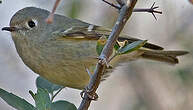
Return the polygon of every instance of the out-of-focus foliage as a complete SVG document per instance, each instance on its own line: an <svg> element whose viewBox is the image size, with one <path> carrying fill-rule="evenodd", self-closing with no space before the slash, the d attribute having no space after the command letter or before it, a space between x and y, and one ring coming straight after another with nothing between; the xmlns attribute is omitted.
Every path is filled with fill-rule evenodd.
<svg viewBox="0 0 193 110"><path fill-rule="evenodd" d="M176 71L177 73L181 78L184 83L184 85L191 84L189 85L193 85L193 72L192 67L188 66L190 67L186 67L179 69Z"/></svg>
<svg viewBox="0 0 193 110"><path fill-rule="evenodd" d="M76 106L73 104L67 101L63 100L59 100L55 102L52 102L55 97L61 91L59 91L54 94L53 93L53 92L59 90L57 89L62 89L62 87L54 84L41 77L38 77L36 80L37 89L37 93L32 93L34 92L30 91L29 92L33 98L35 102L35 107L31 104L25 100L21 98L20 97L6 91L0 88L0 97L5 101L11 106L18 110L77 110ZM51 98L50 96L51 94Z"/></svg>
<svg viewBox="0 0 193 110"><path fill-rule="evenodd" d="M191 4L192 3L193 5L193 0L189 0Z"/></svg>

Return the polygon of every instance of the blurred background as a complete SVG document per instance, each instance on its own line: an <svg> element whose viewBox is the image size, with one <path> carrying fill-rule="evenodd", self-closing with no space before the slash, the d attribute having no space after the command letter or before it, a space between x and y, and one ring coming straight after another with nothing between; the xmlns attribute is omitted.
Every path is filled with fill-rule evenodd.
<svg viewBox="0 0 193 110"><path fill-rule="evenodd" d="M139 0L136 7L139 8L149 8L155 1L156 4L163 13L162 15L157 15L158 20L156 21L150 13L134 13L124 29L124 32L133 37L144 39L146 39L150 42L155 43L164 47L167 49L180 49L188 50L191 54L179 58L180 63L176 65L170 65L163 63L151 61L143 60L142 59L124 64L116 69L106 81L102 82L98 90L99 100L97 101L93 101L89 110L166 110L193 110L193 54L192 56L193 48L193 5L188 2L188 0ZM34 103L31 96L28 92L29 90L36 91L35 82L37 75L24 65L17 53L10 35L10 33L0 31L0 87L21 97L32 103ZM70 17L79 19L87 22L112 28L118 14L116 9L111 7L100 0L62 0L56 12L57 13ZM9 25L9 21L14 13L20 9L29 6L33 6L50 10L52 9L55 0L3 0L0 6L0 28ZM56 99L64 99L73 103L78 107L81 100L79 93L82 91L73 89L67 88L58 95ZM0 110L11 110L13 109L0 98ZM109 0L110 2L114 2L114 0Z"/></svg>

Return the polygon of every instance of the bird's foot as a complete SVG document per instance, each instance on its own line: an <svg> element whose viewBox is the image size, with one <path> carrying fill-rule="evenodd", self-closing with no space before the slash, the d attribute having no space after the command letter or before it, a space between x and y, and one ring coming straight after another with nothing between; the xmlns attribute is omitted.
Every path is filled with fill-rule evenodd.
<svg viewBox="0 0 193 110"><path fill-rule="evenodd" d="M85 98L85 95L87 95L87 97L91 100L97 101L98 99L98 94L94 92L94 94L92 88L91 90L87 87L85 88L84 88L82 92L80 94L83 99Z"/></svg>

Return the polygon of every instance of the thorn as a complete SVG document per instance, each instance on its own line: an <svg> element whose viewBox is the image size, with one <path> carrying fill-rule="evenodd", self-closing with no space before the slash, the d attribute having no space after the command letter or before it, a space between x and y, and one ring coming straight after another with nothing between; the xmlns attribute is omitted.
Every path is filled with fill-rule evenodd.
<svg viewBox="0 0 193 110"><path fill-rule="evenodd" d="M157 7L153 7L152 9L156 9L160 7L158 5Z"/></svg>
<svg viewBox="0 0 193 110"><path fill-rule="evenodd" d="M155 3L155 1L151 7L152 9L154 7Z"/></svg>
<svg viewBox="0 0 193 110"><path fill-rule="evenodd" d="M90 72L88 68L84 65L87 73L88 73L88 74L91 80L92 75L93 76Z"/></svg>
<svg viewBox="0 0 193 110"><path fill-rule="evenodd" d="M157 20L157 16L156 18L155 13L162 14L162 12L160 11L154 10L160 7L159 6L155 6L154 8L155 3L156 2L154 2L151 7L148 11L148 12L152 14L155 19L156 20Z"/></svg>
<svg viewBox="0 0 193 110"><path fill-rule="evenodd" d="M152 13L152 14L155 19L156 21L157 19L154 13Z"/></svg>
<svg viewBox="0 0 193 110"><path fill-rule="evenodd" d="M155 13L159 14L163 14L162 13L161 11L154 10L160 7L159 6L155 6L155 1L152 6L150 7L152 8L142 9L134 9L133 12L146 12L151 13L156 20L157 20L156 15L155 17Z"/></svg>

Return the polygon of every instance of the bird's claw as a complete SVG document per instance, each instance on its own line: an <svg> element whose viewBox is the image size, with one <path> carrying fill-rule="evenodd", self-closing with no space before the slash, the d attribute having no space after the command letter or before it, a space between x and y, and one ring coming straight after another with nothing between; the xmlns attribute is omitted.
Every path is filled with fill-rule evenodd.
<svg viewBox="0 0 193 110"><path fill-rule="evenodd" d="M101 64L102 65L106 65L107 69L108 68L111 66L107 63L110 62L106 60L108 59L104 57L98 57L100 65Z"/></svg>
<svg viewBox="0 0 193 110"><path fill-rule="evenodd" d="M95 93L91 93L93 92L92 88L91 91L87 86L86 89L85 87L81 93L80 92L81 98L85 99L84 98L86 97L84 97L86 93L88 97L91 101L92 100L97 101L98 99L98 94L94 92Z"/></svg>

